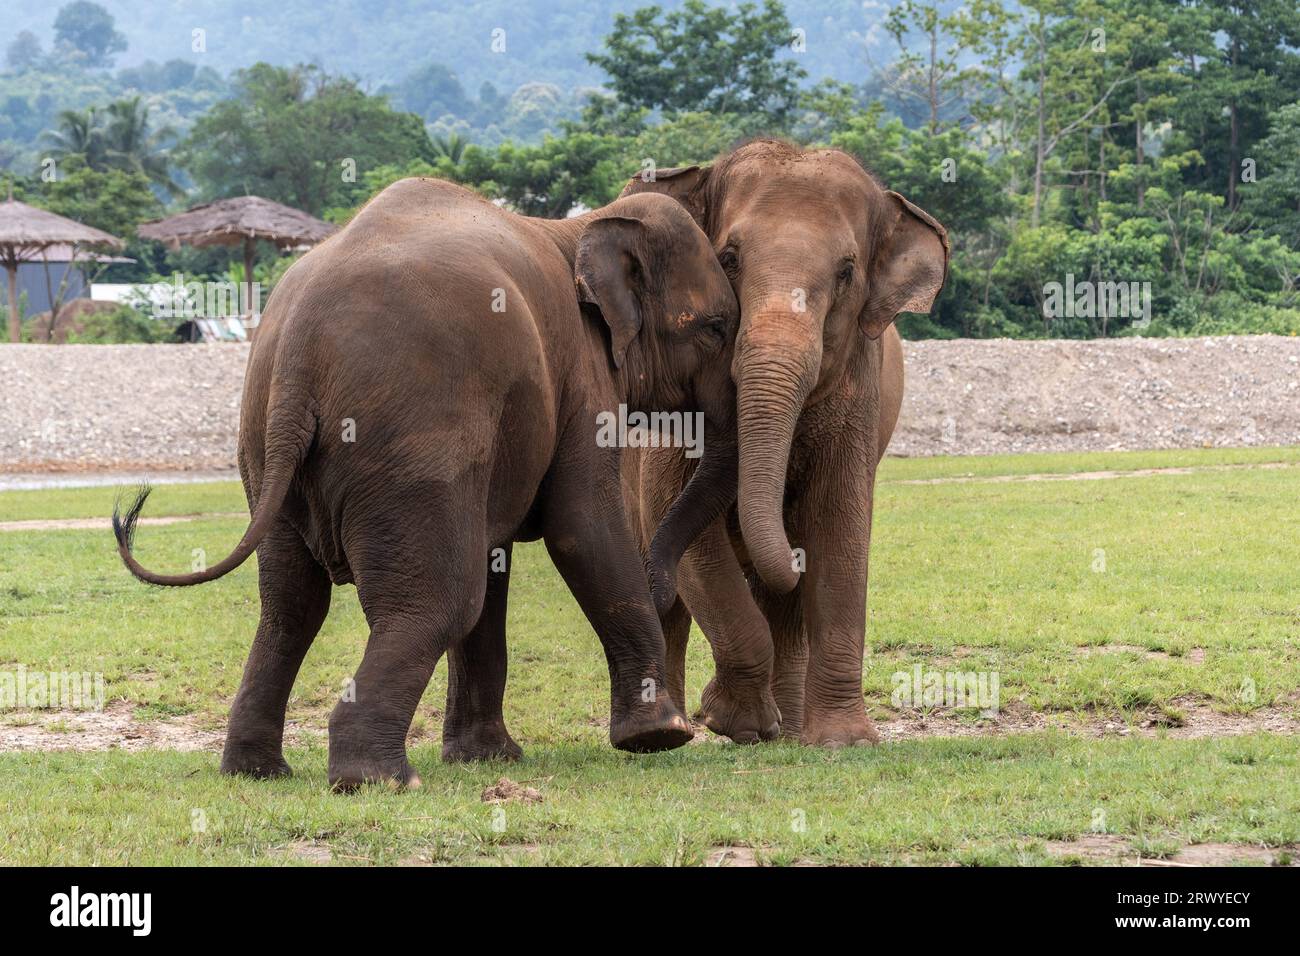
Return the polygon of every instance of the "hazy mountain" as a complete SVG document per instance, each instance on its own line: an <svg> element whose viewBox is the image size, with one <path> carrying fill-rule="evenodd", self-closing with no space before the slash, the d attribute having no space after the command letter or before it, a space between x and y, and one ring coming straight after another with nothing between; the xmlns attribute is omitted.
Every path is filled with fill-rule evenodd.
<svg viewBox="0 0 1300 956"><path fill-rule="evenodd" d="M434 61L453 70L466 90L476 91L485 80L507 92L526 82L547 82L566 86L599 84L602 74L586 63L583 53L597 49L616 15L648 4L648 0L279 0L272 3L243 0L96 0L113 14L130 47L115 58L118 67L183 58L225 73L260 60L278 64L316 62L330 70L354 74L375 87L400 80L417 67ZM889 5L881 0L788 0L786 7L793 25L806 31L807 51L798 55L813 80L828 76L859 84L867 77L871 63L890 58L892 42L879 26ZM5 13L0 20L0 51L21 31L32 30L48 51L59 3L48 0L4 0ZM493 52L493 30L504 30L504 52ZM195 31L202 30L207 52L193 52ZM678 7L681 0L661 0L664 8Z"/></svg>

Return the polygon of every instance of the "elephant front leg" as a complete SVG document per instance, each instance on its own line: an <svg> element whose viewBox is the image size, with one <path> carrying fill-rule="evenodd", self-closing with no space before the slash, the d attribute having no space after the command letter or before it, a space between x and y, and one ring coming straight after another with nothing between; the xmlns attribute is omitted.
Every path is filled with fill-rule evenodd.
<svg viewBox="0 0 1300 956"><path fill-rule="evenodd" d="M766 620L753 598L723 522L718 520L703 532L687 552L678 575L682 598L709 641L715 664L715 674L703 690L700 716L709 730L743 744L774 739L782 730L784 716L773 697L770 685L773 660L772 640Z"/></svg>
<svg viewBox="0 0 1300 956"><path fill-rule="evenodd" d="M652 603L643 564L617 496L617 486L600 494L600 475L587 468L572 481L557 481L552 490L553 507L548 510L545 539L551 557L604 647L611 679L610 741L618 749L635 752L653 752L682 746L693 738L690 726L668 691L664 641L660 622Z"/></svg>
<svg viewBox="0 0 1300 956"><path fill-rule="evenodd" d="M771 691L781 715L781 737L797 740L802 738L805 684L808 658L808 644L804 624L802 608L798 590L787 595L775 595L758 580L753 585L754 598L769 626L773 653Z"/></svg>
<svg viewBox="0 0 1300 956"><path fill-rule="evenodd" d="M518 760L523 752L506 729L503 713L503 700L507 675L506 617L512 547L507 545L503 553L504 568L489 568L483 611L476 626L463 640L452 645L449 651L449 686L443 734L442 759L447 762L464 762L493 759Z"/></svg>
<svg viewBox="0 0 1300 956"><path fill-rule="evenodd" d="M800 591L808 648L801 742L807 745L834 747L878 743L880 734L866 714L862 689L868 562L870 540L874 471L864 460L854 463L861 471L815 475L800 506L801 541L805 542L808 566Z"/></svg>

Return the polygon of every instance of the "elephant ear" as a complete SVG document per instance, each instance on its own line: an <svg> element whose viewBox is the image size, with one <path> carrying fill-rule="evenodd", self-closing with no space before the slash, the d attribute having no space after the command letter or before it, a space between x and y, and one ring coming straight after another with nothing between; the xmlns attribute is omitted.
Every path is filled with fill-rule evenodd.
<svg viewBox="0 0 1300 956"><path fill-rule="evenodd" d="M703 228L705 224L706 205L704 199L704 189L710 174L712 166L689 166L646 170L631 179L620 194L620 198L640 193L654 192L670 196L690 212L697 224Z"/></svg>
<svg viewBox="0 0 1300 956"><path fill-rule="evenodd" d="M644 227L640 220L627 217L611 216L595 220L585 227L579 239L575 262L575 282L579 303L598 312L609 329L611 354L616 368L622 368L629 346L641 330L643 318L639 300L645 286L645 270L640 256Z"/></svg>
<svg viewBox="0 0 1300 956"><path fill-rule="evenodd" d="M895 192L889 191L884 194L884 237L879 244L869 276L868 298L859 317L860 328L871 339L877 339L901 312L929 313L946 280L949 256L949 244L946 231L934 218Z"/></svg>

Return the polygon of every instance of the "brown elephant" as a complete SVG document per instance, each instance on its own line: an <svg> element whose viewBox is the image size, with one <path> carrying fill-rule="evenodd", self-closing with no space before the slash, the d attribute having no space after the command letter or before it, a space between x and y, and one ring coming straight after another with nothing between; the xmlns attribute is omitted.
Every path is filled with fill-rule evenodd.
<svg viewBox="0 0 1300 956"><path fill-rule="evenodd" d="M678 747L691 738L688 722L665 693L663 637L619 490L619 450L599 441L599 417L624 403L630 410L704 413L713 442L698 471L715 475L689 488L662 539L680 547L728 504L714 489L735 483L734 392L728 365L739 313L730 285L704 236L678 204L659 196L632 197L564 222L520 217L448 182L408 178L381 192L342 231L291 267L271 298L251 354L243 398L238 461L253 520L229 557L199 573L169 576L144 570L130 553L133 531L148 489L114 525L121 557L138 578L158 585L188 585L216 579L258 551L261 618L231 715L221 770L265 777L289 773L281 748L286 704L299 667L328 611L332 584L355 583L371 634L353 686L329 720L329 780L343 790L374 779L418 786L404 746L411 719L441 654L450 650L451 675L443 755L450 760L519 755L500 715L506 675L504 628L512 541L541 539L603 644L611 676L611 741L619 749L642 752Z"/></svg>
<svg viewBox="0 0 1300 956"><path fill-rule="evenodd" d="M865 712L862 688L867 572L876 467L897 421L903 391L902 344L892 324L899 312L928 312L947 278L948 242L944 227L898 194L884 190L853 158L836 149L807 150L768 139L747 144L711 165L664 170L630 181L623 194L663 193L680 201L708 235L741 303L741 323L731 370L738 389L739 491L736 511L711 525L687 551L676 579L671 570L654 581L667 644L670 695L684 709L684 660L692 616L710 641L717 669L701 700L705 725L739 742L769 739L779 732L812 745L849 745L877 741L877 732ZM625 492L645 541L686 480L689 465L669 449L643 451L625 461Z"/></svg>

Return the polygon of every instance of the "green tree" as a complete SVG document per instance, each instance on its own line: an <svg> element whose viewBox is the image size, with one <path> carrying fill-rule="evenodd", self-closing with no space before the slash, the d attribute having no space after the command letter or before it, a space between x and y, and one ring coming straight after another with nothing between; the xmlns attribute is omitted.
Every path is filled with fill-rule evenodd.
<svg viewBox="0 0 1300 956"><path fill-rule="evenodd" d="M431 123L448 114L457 117L470 115L473 106L460 82L452 71L441 64L431 63L410 74L393 88L390 92L395 105L402 109L419 115Z"/></svg>
<svg viewBox="0 0 1300 956"><path fill-rule="evenodd" d="M101 169L106 167L101 134L94 108L84 110L64 110L58 114L56 128L45 133L42 137L54 157L61 160L70 157L80 157L85 163L93 168Z"/></svg>
<svg viewBox="0 0 1300 956"><path fill-rule="evenodd" d="M1180 28L1175 37L1175 52L1182 72L1190 81L1183 89L1173 115L1206 161L1203 167L1190 171L1197 187L1223 192L1229 210L1238 208L1243 161L1254 144L1267 135L1271 114L1285 104L1300 98L1300 9L1294 0L1187 0L1184 10L1176 11Z"/></svg>
<svg viewBox="0 0 1300 956"><path fill-rule="evenodd" d="M39 39L30 30L23 30L18 33L6 50L6 65L15 72L22 72L32 69L37 66L41 59L42 53Z"/></svg>
<svg viewBox="0 0 1300 956"><path fill-rule="evenodd" d="M752 3L740 3L733 13L724 8L707 6L702 0L687 0L679 9L668 11L654 5L616 16L613 30L604 40L604 52L587 55L588 61L602 68L610 76L610 84L619 101L630 106L671 112L688 111L743 114L759 117L777 128L784 128L799 100L799 82L807 73L794 60L778 58L779 50L790 47L793 37L792 26L779 0L764 0L761 10Z"/></svg>
<svg viewBox="0 0 1300 956"><path fill-rule="evenodd" d="M114 169L98 170L91 167L79 156L71 156L62 164L58 176L54 181L43 184L41 204L51 211L122 238L130 238L139 223L156 217L162 213L161 205L150 187L150 181L145 174L137 170Z"/></svg>
<svg viewBox="0 0 1300 956"><path fill-rule="evenodd" d="M961 31L962 21L959 13L943 17L937 4L913 0L904 1L891 9L885 20L885 28L900 47L900 55L887 72L889 89L905 104L919 106L930 134L937 133L950 112L964 103L969 72L959 66L965 34ZM919 32L924 41L924 51L918 54L907 47L906 37Z"/></svg>
<svg viewBox="0 0 1300 956"><path fill-rule="evenodd" d="M165 144L175 138L175 131L167 126L156 129L151 128L150 107L138 96L110 103L103 113L106 121L102 135L104 162L112 168L141 174L172 196L179 196L182 190L171 177L169 169L169 151Z"/></svg>
<svg viewBox="0 0 1300 956"><path fill-rule="evenodd" d="M127 39L116 30L113 16L103 7L87 0L78 0L59 9L54 24L56 44L80 52L89 67L106 67L112 65L113 55L127 49Z"/></svg>
<svg viewBox="0 0 1300 956"><path fill-rule="evenodd" d="M550 218L562 218L580 204L592 208L605 204L615 198L629 177L619 158L618 140L589 133L578 132L561 137L546 136L540 145L530 146L506 142L493 151L472 146L467 148L456 174L459 181L474 186L493 198L506 199L520 214Z"/></svg>
<svg viewBox="0 0 1300 956"><path fill-rule="evenodd" d="M1267 234L1277 236L1293 249L1300 250L1300 160L1300 101L1283 107L1273 115L1270 132L1253 150L1258 162L1259 182L1242 186L1245 195L1243 208L1262 225Z"/></svg>
<svg viewBox="0 0 1300 956"><path fill-rule="evenodd" d="M179 152L204 196L215 198L255 193L320 216L328 208L351 206L365 198L364 185L358 182L369 169L423 159L433 163L436 153L420 117L392 110L385 97L366 94L350 79L332 76L312 66L281 68L262 63L236 74L235 96L219 103L196 121Z"/></svg>
<svg viewBox="0 0 1300 956"><path fill-rule="evenodd" d="M44 139L54 157L61 160L77 157L91 169L102 172L114 169L139 173L171 195L180 195L181 189L171 177L169 153L165 144L176 135L170 127L151 128L150 107L137 96L111 103L102 109L66 110L59 114L57 128L46 133Z"/></svg>

